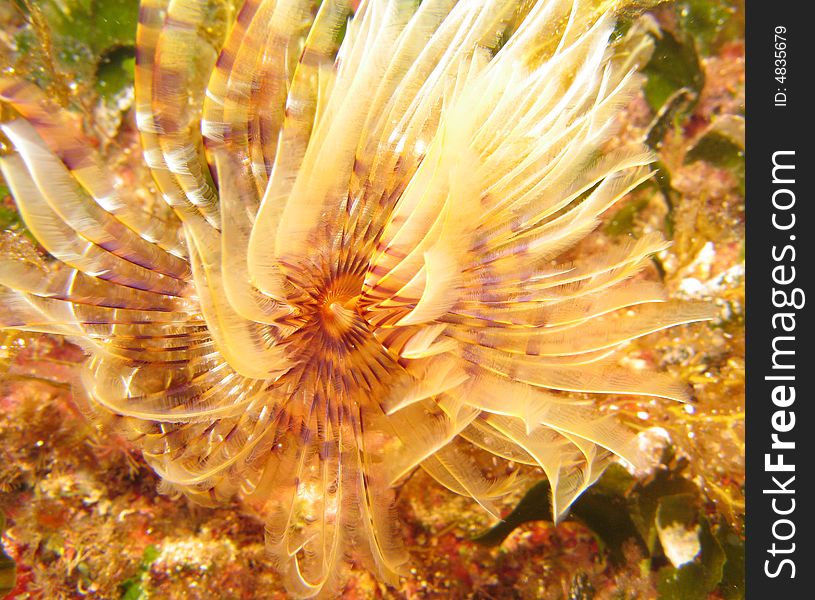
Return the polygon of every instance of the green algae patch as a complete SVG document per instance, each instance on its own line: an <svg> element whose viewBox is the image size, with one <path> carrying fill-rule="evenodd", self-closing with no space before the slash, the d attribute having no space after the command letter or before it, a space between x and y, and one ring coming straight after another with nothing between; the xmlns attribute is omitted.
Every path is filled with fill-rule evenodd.
<svg viewBox="0 0 815 600"><path fill-rule="evenodd" d="M0 597L3 597L14 589L16 584L16 564L12 558L8 556L0 543ZM4 513L0 512L0 535L4 534L6 527L6 522Z"/></svg>
<svg viewBox="0 0 815 600"><path fill-rule="evenodd" d="M135 35L138 18L138 0L27 0L19 4L30 20L30 26L22 29L14 36L19 55L29 55L35 64L30 65L33 79L42 85L49 87L63 104L67 102L72 90L77 86L86 86L95 90L103 100L109 100L132 82L132 67L127 67L135 54ZM71 73L70 78L65 77L66 72Z"/></svg>
<svg viewBox="0 0 815 600"><path fill-rule="evenodd" d="M744 544L729 524L719 518L712 523L705 509L701 491L685 474L687 463L666 451L662 465L647 479L639 482L618 464L610 466L597 483L576 500L571 509L569 519L579 522L588 528L613 567L623 569L632 546L644 557L643 569L654 578L660 597L666 600L702 600L717 591L729 600L742 600L744 593ZM481 546L498 546L520 525L535 521L552 521L549 497L550 485L544 480L532 486L512 511L498 524L473 540Z"/></svg>
<svg viewBox="0 0 815 600"><path fill-rule="evenodd" d="M705 77L692 38L686 36L678 37L667 31L663 31L659 37L655 39L654 52L644 71L648 78L645 88L645 96L648 103L654 111L658 111L678 90L688 90L694 100L698 98L705 83ZM692 111L693 106L687 108Z"/></svg>
<svg viewBox="0 0 815 600"><path fill-rule="evenodd" d="M146 597L143 586L152 564L156 561L160 554L159 549L154 545L149 545L145 549L136 574L120 584L121 595L120 600L139 600Z"/></svg>

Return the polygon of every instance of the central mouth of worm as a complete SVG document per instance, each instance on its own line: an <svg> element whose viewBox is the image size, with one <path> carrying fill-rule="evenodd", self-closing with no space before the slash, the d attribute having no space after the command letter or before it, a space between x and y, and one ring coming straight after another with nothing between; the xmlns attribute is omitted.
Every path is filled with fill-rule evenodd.
<svg viewBox="0 0 815 600"><path fill-rule="evenodd" d="M359 296L351 297L335 297L324 300L319 309L319 318L321 326L327 335L332 338L337 339L341 338L351 330L356 320L360 317L356 309Z"/></svg>

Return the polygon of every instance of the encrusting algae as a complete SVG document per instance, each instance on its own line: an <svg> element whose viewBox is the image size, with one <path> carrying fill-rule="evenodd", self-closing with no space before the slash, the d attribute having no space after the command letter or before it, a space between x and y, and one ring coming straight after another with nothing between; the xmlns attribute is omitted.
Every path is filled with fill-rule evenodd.
<svg viewBox="0 0 815 600"><path fill-rule="evenodd" d="M1 79L2 131L7 143L0 166L27 228L55 260L48 263L10 252L0 258L1 327L65 335L88 354L75 394L142 452L167 489L209 505L236 499L264 520L268 553L292 597L309 597L338 590L346 563L358 562L391 584L409 565L394 508L393 488L418 466L451 491L470 497L498 518L497 499L514 489L514 472L502 477L482 473L479 452L543 469L551 485L552 513L557 520L617 456L636 466L642 462L632 433L577 393L642 395L684 401L687 387L664 374L619 366L617 349L628 341L664 328L713 317L710 305L668 300L661 286L636 276L666 242L654 233L596 256L568 254L598 226L600 215L651 176L652 154L638 142L602 151L615 132L615 116L642 85L636 71L648 60L650 45L638 22L623 37L614 31L618 4L448 0L344 2L246 0L223 41L207 25L207 0L146 0L141 3L136 56L136 113L144 157L171 212L158 218L116 188L71 119L30 82Z"/></svg>

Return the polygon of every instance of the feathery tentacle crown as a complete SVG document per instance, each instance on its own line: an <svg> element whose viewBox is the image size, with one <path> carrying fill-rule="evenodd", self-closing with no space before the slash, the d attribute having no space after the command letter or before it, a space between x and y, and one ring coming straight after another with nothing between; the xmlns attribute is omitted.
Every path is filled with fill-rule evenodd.
<svg viewBox="0 0 815 600"><path fill-rule="evenodd" d="M394 511L392 486L416 467L497 515L495 500L510 489L514 478L487 479L472 456L478 451L541 468L551 482L553 514L559 518L615 455L637 464L631 433L568 392L636 394L683 400L687 390L666 375L617 367L614 352L624 342L666 327L711 317L708 307L668 301L659 285L633 277L666 242L652 234L604 254L565 261L562 255L595 230L599 215L647 178L651 155L638 143L600 153L614 131L614 116L640 85L634 73L650 47L636 32L610 46L613 6L567 1L448 0L347 2L300 0L245 0L224 40L215 40L207 26L209 0L144 0L141 5L136 70L136 114L145 159L171 214L159 220L111 184L93 150L36 88L19 81L0 79L0 99L7 109L2 131L14 147L0 163L27 227L56 261L44 266L10 255L0 259L1 326L66 335L88 351L81 386L98 412L116 421L167 485L205 503L239 499L265 519L268 549L291 594L306 597L337 588L344 563L355 559L391 583L407 564Z"/></svg>

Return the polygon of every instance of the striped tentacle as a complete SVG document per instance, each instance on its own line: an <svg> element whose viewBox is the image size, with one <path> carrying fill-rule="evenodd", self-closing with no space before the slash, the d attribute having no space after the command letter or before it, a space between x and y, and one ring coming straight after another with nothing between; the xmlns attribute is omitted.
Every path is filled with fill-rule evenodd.
<svg viewBox="0 0 815 600"><path fill-rule="evenodd" d="M144 159L164 200L174 211L194 237L203 243L216 230L217 220L214 214L208 215L212 221L208 221L196 205L188 199L182 183L166 162L161 139L164 132L156 112L168 107L163 105L154 106L154 101L162 98L161 93L172 93L172 89L156 90L157 51L167 17L170 0L141 0L136 40L135 85L135 111ZM188 169L191 176L198 172L197 167L192 166ZM191 155L183 159L191 165L194 161ZM171 121L171 127L178 127L178 121ZM184 73L179 76L183 81L188 75ZM197 149L197 143L191 146Z"/></svg>
<svg viewBox="0 0 815 600"><path fill-rule="evenodd" d="M161 258L162 267L170 275L185 276L189 273L183 244L178 235L178 222L172 213L161 216L148 213L137 203L131 202L114 186L101 165L101 161L92 142L83 136L75 120L66 110L54 105L38 87L22 80L9 78L0 78L0 101L11 107L33 127L53 154L61 161L85 192L91 196L101 209L109 213L114 218L106 217L107 221L117 220L149 242L166 251L166 255Z"/></svg>
<svg viewBox="0 0 815 600"><path fill-rule="evenodd" d="M613 453L637 464L640 458L627 431L562 391L649 395L686 401L687 389L662 373L632 372L617 366L612 357L619 346L656 330L712 317L710 306L665 302L664 292L652 284L628 281L665 242L650 235L601 257L591 257L579 264L551 264L595 228L602 213L647 178L651 154L635 145L598 156L597 149L613 132L613 115L630 97L636 82L629 72L649 53L648 44L637 44L621 63L627 71L615 71L611 62L615 51L606 48L612 20L576 3L544 1L531 9L519 34L492 56L475 52L450 68L440 98L444 115L382 231L365 281L364 298L381 342L405 357L408 372L427 378L415 356L456 357L459 366L441 377L434 393L396 389L392 415L401 425L424 399L451 397L485 415L456 432L444 418L412 440L428 472L453 491L469 494L486 489L473 478L467 488L439 459L466 430L479 448L483 446L487 426L491 437L522 448L552 481L554 514L561 519L571 502L599 476ZM553 29L556 34L542 43L532 32ZM387 333L388 328L407 329L406 333ZM420 339L416 328L429 332Z"/></svg>
<svg viewBox="0 0 815 600"><path fill-rule="evenodd" d="M343 0L331 0L321 4L310 29L291 81L287 96L285 112L268 185L263 196L249 240L247 259L249 274L255 286L269 296L284 298L292 291L282 288L281 277L284 267L275 251L275 244L270 244L268 236L272 234L275 240L288 237L288 232L281 223L284 210L294 198L296 184L301 178L302 167L308 148L313 148L312 135L318 116L323 111L335 78L335 59L341 39L339 34L350 12L350 3Z"/></svg>
<svg viewBox="0 0 815 600"><path fill-rule="evenodd" d="M198 125L206 80L215 62L222 40L216 31L225 28L207 0L171 0L167 6L164 21L155 44L150 104L152 111L151 119L164 163L188 200L216 229L220 227L217 193L211 180L204 158L202 142Z"/></svg>
<svg viewBox="0 0 815 600"><path fill-rule="evenodd" d="M268 181L265 159L257 160L260 136L252 128L251 123L262 119L268 127L273 123L282 124L289 78L285 62L297 37L289 33L293 28L292 24L304 21L308 7L298 2L264 2L248 13L242 11L235 27L242 35L239 44L234 38L234 31L218 62L219 67L212 78L205 108L206 126L209 131L218 132L217 139L209 138L209 149L220 181L223 223L221 247L222 271L228 296L235 309L244 317L265 323L274 323L281 310L291 312L290 308L280 309L284 295L279 293L271 298L257 289L248 271L247 249L256 213ZM253 17L249 26L243 26L247 14ZM227 77L224 72L227 66L231 67ZM258 78L260 72L264 78L263 84ZM263 90L273 89L271 94Z"/></svg>

